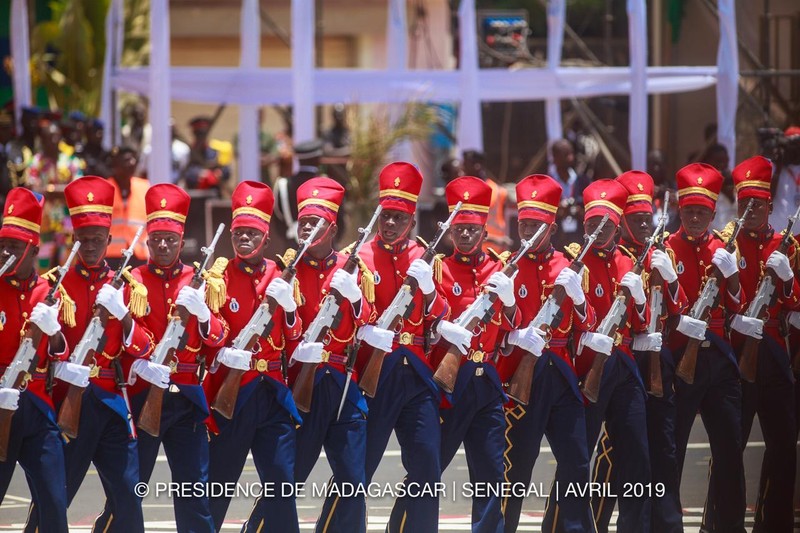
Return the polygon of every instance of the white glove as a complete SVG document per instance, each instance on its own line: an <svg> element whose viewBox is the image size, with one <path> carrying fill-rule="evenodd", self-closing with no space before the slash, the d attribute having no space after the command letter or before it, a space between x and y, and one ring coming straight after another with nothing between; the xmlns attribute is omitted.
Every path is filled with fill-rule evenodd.
<svg viewBox="0 0 800 533"><path fill-rule="evenodd" d="M381 328L371 325L365 325L360 328L357 334L357 338L365 342L375 348L388 353L392 351L394 335L392 331Z"/></svg>
<svg viewBox="0 0 800 533"><path fill-rule="evenodd" d="M138 359L132 363L130 372L129 385L134 384L137 375L154 386L165 389L169 386L170 374L170 366L157 364L145 359Z"/></svg>
<svg viewBox="0 0 800 533"><path fill-rule="evenodd" d="M652 333L640 334L634 335L631 347L631 349L635 351L650 352L660 352L662 345L662 334L658 332Z"/></svg>
<svg viewBox="0 0 800 533"><path fill-rule="evenodd" d="M432 267L428 263L421 259L416 259L410 264L406 275L412 277L418 281L420 290L426 295L430 294L435 290L433 280Z"/></svg>
<svg viewBox="0 0 800 533"><path fill-rule="evenodd" d="M269 284L266 290L266 295L273 298L285 311L290 313L296 311L297 305L293 293L293 286L279 277L275 277Z"/></svg>
<svg viewBox="0 0 800 533"><path fill-rule="evenodd" d="M619 285L627 287L630 291L632 297L637 305L642 305L646 303L646 297L644 291L642 277L632 272L625 273Z"/></svg>
<svg viewBox="0 0 800 533"><path fill-rule="evenodd" d="M492 274L487 281L486 286L488 291L497 294L504 307L511 307L515 305L516 301L514 293L514 285L513 278L520 272L517 270L512 277L508 277L503 273L499 271Z"/></svg>
<svg viewBox="0 0 800 533"><path fill-rule="evenodd" d="M730 253L723 248L719 248L714 253L712 259L712 263L717 266L726 279L734 275L738 270L736 258L734 254Z"/></svg>
<svg viewBox="0 0 800 533"><path fill-rule="evenodd" d="M708 325L703 321L695 319L685 315L681 315L676 329L687 337L703 341L705 338L705 333Z"/></svg>
<svg viewBox="0 0 800 533"><path fill-rule="evenodd" d="M116 289L110 284L105 284L99 289L96 299L96 303L102 306L113 316L118 320L122 320L128 313L128 309L124 302L123 288Z"/></svg>
<svg viewBox="0 0 800 533"><path fill-rule="evenodd" d="M788 318L788 322L792 327L796 329L800 329L800 312L796 311L793 311L789 313Z"/></svg>
<svg viewBox="0 0 800 533"><path fill-rule="evenodd" d="M589 348L598 353L602 353L606 355L610 355L614 345L614 341L611 337L597 333L585 332L581 336L577 352L581 354L584 346Z"/></svg>
<svg viewBox="0 0 800 533"><path fill-rule="evenodd" d="M731 321L731 328L744 335L757 339L762 339L764 321L757 318L745 317L747 316L736 314Z"/></svg>
<svg viewBox="0 0 800 533"><path fill-rule="evenodd" d="M356 273L350 274L342 269L338 269L331 278L330 287L336 290L345 298L353 304L360 302L362 298L362 294L357 282Z"/></svg>
<svg viewBox="0 0 800 533"><path fill-rule="evenodd" d="M304 363L322 363L322 358L323 344L320 342L311 342L301 341L296 348L291 357L291 361L296 361Z"/></svg>
<svg viewBox="0 0 800 533"><path fill-rule="evenodd" d="M538 328L531 326L511 331L508 335L507 339L508 343L519 347L537 357L541 356L545 343L542 332Z"/></svg>
<svg viewBox="0 0 800 533"><path fill-rule="evenodd" d="M657 249L652 252L651 259L651 266L658 270L664 280L668 283L672 283L676 281L678 277L670 258L665 252Z"/></svg>
<svg viewBox="0 0 800 533"><path fill-rule="evenodd" d="M89 377L90 369L89 367L66 361L64 362L56 362L55 365L54 377L63 381L81 388L87 387L89 383Z"/></svg>
<svg viewBox="0 0 800 533"><path fill-rule="evenodd" d="M440 320L438 327L438 333L448 342L459 350L462 354L466 355L471 344L472 338L472 333L466 329L452 322L444 320Z"/></svg>
<svg viewBox="0 0 800 533"><path fill-rule="evenodd" d="M58 321L58 305L50 306L47 305L43 302L39 302L33 309L30 315L30 321L36 325L47 336L53 336L61 330L61 326Z"/></svg>
<svg viewBox="0 0 800 533"><path fill-rule="evenodd" d="M569 268L563 268L556 278L555 284L563 287L566 293L575 305L582 305L585 301L585 296L583 290L581 276Z"/></svg>
<svg viewBox="0 0 800 533"><path fill-rule="evenodd" d="M200 323L204 323L209 321L211 316L210 310L205 302L205 283L200 288L195 289L187 285L181 288L175 301L175 305L180 305L186 308L189 313L195 316Z"/></svg>
<svg viewBox="0 0 800 533"><path fill-rule="evenodd" d="M787 282L791 280L794 276L792 269L787 256L776 250L777 251L772 252L766 262L766 267L772 269L782 281Z"/></svg>
<svg viewBox="0 0 800 533"><path fill-rule="evenodd" d="M18 404L20 395L20 391L15 388L0 388L0 409L2 409L10 411L14 411L18 409Z"/></svg>
<svg viewBox="0 0 800 533"><path fill-rule="evenodd" d="M245 350L240 350L229 347L225 347L219 351L216 357L217 362L228 367L228 368L245 371L249 370L252 356L252 352Z"/></svg>

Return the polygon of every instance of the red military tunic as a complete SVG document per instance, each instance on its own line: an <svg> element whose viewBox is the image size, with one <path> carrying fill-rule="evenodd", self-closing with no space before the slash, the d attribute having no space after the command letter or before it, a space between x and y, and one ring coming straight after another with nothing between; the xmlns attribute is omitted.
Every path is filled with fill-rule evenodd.
<svg viewBox="0 0 800 533"><path fill-rule="evenodd" d="M677 294L671 294L668 283L664 281L662 287L662 294L665 295L664 301L666 305L667 316L674 316L682 314L688 307L688 298L679 282L678 287ZM621 241L619 247L622 252L626 254L635 262L641 254L642 246L631 243ZM652 254L655 249L651 248L644 261L643 268L644 272L651 273L653 269L651 262ZM651 285L647 282L645 289L649 297ZM666 316L661 320L666 321Z"/></svg>
<svg viewBox="0 0 800 533"><path fill-rule="evenodd" d="M570 262L562 253L552 249L542 254L529 253L518 262L519 271L514 281L521 326L525 327L531 323L554 288L556 278L561 271L569 266ZM551 336L545 348L555 354L574 370L573 362L567 346L569 336L573 331L578 332L588 331L594 328L596 321L595 311L588 299L585 304L586 316L582 317L575 309L573 301L566 296L561 306L563 317L559 326L551 331ZM509 382L515 371L524 352L516 346L508 357L501 358L498 364L500 375L504 382Z"/></svg>
<svg viewBox="0 0 800 533"><path fill-rule="evenodd" d="M228 339L229 345L247 324L265 297L266 288L273 279L281 275L274 261L264 259L259 267L250 265L237 257L228 263L225 272L225 281L227 292L225 304L218 312L230 328ZM296 341L300 337L302 330L302 322L298 315L292 326L287 326L283 309L278 305L272 318L273 326L268 337L259 339L251 361L251 369L242 376L241 387L246 385L261 375L265 375L280 383L285 384L281 363L281 352L286 346L286 341ZM221 365L215 373L208 376L204 383L204 388L208 399L211 404L228 373L228 367Z"/></svg>
<svg viewBox="0 0 800 533"><path fill-rule="evenodd" d="M375 310L378 317L389 306L405 280L407 270L412 261L421 257L424 252L424 248L410 240L394 245L385 244L377 236L367 243L362 249L360 256L363 261L372 272L375 280ZM426 366L433 369L425 351L425 335L434 321L441 319L447 319L450 315L450 310L441 288L437 287L434 300L429 309L425 309L424 296L420 290L416 291L412 302L413 308L408 318L400 321L400 326L396 328L393 346L393 351L402 346L418 357Z"/></svg>
<svg viewBox="0 0 800 533"><path fill-rule="evenodd" d="M132 271L133 277L147 288L148 294L147 311L140 321L154 337L156 346L165 332L170 318L175 310L174 302L181 288L189 284L194 274L194 269L179 262L169 269L161 268L152 263L140 266ZM185 347L176 353L177 361L167 361L163 363L173 367L171 382L177 384L198 385L198 366L197 355L203 345L212 348L218 348L223 346L228 334L228 324L212 312L209 324L208 338L203 338L200 334L196 317L190 315L186 327L187 341ZM134 386L143 387L144 380L138 380Z"/></svg>
<svg viewBox="0 0 800 533"><path fill-rule="evenodd" d="M95 311L95 299L100 288L112 280L114 273L104 262L101 267L89 268L79 265L74 267L66 274L62 283L64 291L75 303L75 326L69 326L62 322L62 330L70 349L74 349L81 339ZM101 353L96 354L90 379L92 383L109 392L121 393L117 390L114 370L110 363L123 352L135 358L147 357L151 354L154 344L146 329L138 325L134 327L130 346L123 347L123 330L121 322L110 315L105 329L106 343ZM129 290L126 285L125 292L126 302L129 297Z"/></svg>
<svg viewBox="0 0 800 533"><path fill-rule="evenodd" d="M584 256L584 263L589 272L589 288L586 297L596 313L598 327L609 311L619 290L619 284L625 274L631 271L633 266L633 261L615 246L610 252L593 248ZM649 312L645 306L644 317L636 311L634 302L631 297L627 302L627 320L617 331L617 348L635 362L630 347L632 334L645 332ZM579 376L585 375L591 367L595 354L591 349L584 347L582 353L576 357L576 368ZM580 338L576 337L576 344Z"/></svg>
<svg viewBox="0 0 800 533"><path fill-rule="evenodd" d="M715 234L707 233L698 239L691 238L682 227L678 232L668 237L667 245L674 253L679 282L685 292L688 299L689 306L684 314L688 314L701 292L703 284L714 267L712 260L714 252L719 248L724 248L725 244L721 238ZM724 339L724 310L733 313L740 313L743 308L741 301L728 293L726 279L720 282L720 305L711 311L708 330ZM674 351L686 345L688 339L683 335L675 331L670 335L669 344Z"/></svg>
<svg viewBox="0 0 800 533"><path fill-rule="evenodd" d="M330 291L330 282L334 273L346 263L348 255L334 251L325 259L320 261L305 254L297 266L296 278L302 295L302 299L297 311L304 329L308 328L316 317L321 303ZM347 360L346 348L354 340L357 329L374 319L373 305L362 296L360 307L357 315L352 304L346 298L341 302L338 323L334 322L334 326L323 341L324 346L322 367L329 367L344 373ZM299 369L299 365L293 365L289 379L294 380ZM297 343L293 342L287 353L291 354ZM357 379L355 370L351 379Z"/></svg>
<svg viewBox="0 0 800 533"><path fill-rule="evenodd" d="M8 365L12 362L24 336L30 326L28 319L36 303L43 302L50 288L49 282L34 273L28 280L23 281L7 276L0 278L0 332L0 374L4 373ZM44 410L46 406L53 410L54 406L51 396L46 391L46 374L51 360L65 360L69 354L68 347L62 354L48 354L48 337L43 334L37 350L38 360L34 374L26 389L38 399L37 404Z"/></svg>

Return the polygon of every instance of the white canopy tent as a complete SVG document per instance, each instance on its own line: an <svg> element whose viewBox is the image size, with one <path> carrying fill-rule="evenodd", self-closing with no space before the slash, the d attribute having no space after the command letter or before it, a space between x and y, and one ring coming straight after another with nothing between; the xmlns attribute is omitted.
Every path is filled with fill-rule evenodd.
<svg viewBox="0 0 800 533"><path fill-rule="evenodd" d="M243 0L241 16L241 59L239 68L209 67L170 67L169 0L151 0L151 55L149 68L124 68L119 66L122 44L123 0L113 0L107 18L107 41L102 119L111 121L114 91L125 90L148 95L152 138L149 175L154 182L169 180L171 166L169 118L171 100L240 105L240 176L259 175L257 106L281 104L293 106L294 138L300 142L315 136L314 105L342 102L361 103L398 103L414 101L459 103L458 141L461 148L483 150L480 102L545 100L547 133L551 142L562 135L560 99L627 94L630 98L629 144L634 168L645 168L648 124L647 95L693 91L717 84L718 137L735 161L735 124L738 84L735 0L719 0L720 38L716 66L688 67L647 66L647 16L645 0L627 0L631 65L627 67L560 67L567 0L548 0L548 67L517 70L479 69L474 0L462 0L460 10L460 68L456 70L407 70L406 0L388 0L387 69L315 69L314 26L314 0L291 0L292 68L259 68L260 22L259 0ZM12 0L12 41L15 66L28 64L28 46L26 1ZM26 69L16 68L15 77L16 106L30 103L30 80Z"/></svg>

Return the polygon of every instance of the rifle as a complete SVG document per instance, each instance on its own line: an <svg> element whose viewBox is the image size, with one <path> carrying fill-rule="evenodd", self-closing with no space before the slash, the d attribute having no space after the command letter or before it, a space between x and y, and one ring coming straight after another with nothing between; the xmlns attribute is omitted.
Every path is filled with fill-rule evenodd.
<svg viewBox="0 0 800 533"><path fill-rule="evenodd" d="M274 326L273 316L278 307L278 302L269 295L257 308L247 324L239 333L232 343L233 348L239 350L253 351L260 338L265 338L269 336ZM222 416L228 419L232 418L237 400L242 378L246 371L238 369L229 368L211 406L215 410ZM324 221L321 217L307 239L300 241L300 247L292 260L284 269L280 277L286 282L292 285L296 272L296 267L300 260L305 254L323 225Z"/></svg>
<svg viewBox="0 0 800 533"><path fill-rule="evenodd" d="M627 314L627 303L631 297L630 291L625 286L621 286L609 310L597 328L597 333L610 337L615 337L619 328L623 325ZM604 367L611 355L596 352L591 367L584 380L582 390L587 399L592 403L596 403L599 397L603 371ZM653 243L652 236L647 242L642 252L637 258L631 270L636 276L641 275L643 264Z"/></svg>
<svg viewBox="0 0 800 533"><path fill-rule="evenodd" d="M401 321L409 317L414 307L413 298L418 289L418 282L413 277L407 276L389 306L385 309L376 323L377 327L393 331ZM359 386L367 397L371 398L375 396L384 358L388 352L375 348L372 352L359 381ZM438 223L438 231L423 253L421 259L430 264L434 260L436 247L450 227L456 215L461 208L462 202L458 202L446 221Z"/></svg>
<svg viewBox="0 0 800 533"><path fill-rule="evenodd" d="M663 285L664 281L658 269L652 269L649 282L650 290L648 301L650 312L650 318L647 329L648 333L663 333L664 328L663 319L665 315L666 307L663 292ZM663 384L661 368L660 351L649 351L648 356L648 378L646 390L651 395L658 398L663 397ZM663 252L666 226L668 216L669 192L666 190L662 214L657 226L650 238L656 247Z"/></svg>
<svg viewBox="0 0 800 533"><path fill-rule="evenodd" d="M182 306L177 306L175 313L170 319L164 334L151 356L150 361L156 364L163 365L170 359L176 356L177 352L184 348L187 340L186 327L190 317L188 310ZM138 419L138 425L140 429L155 437L159 436L163 401L164 389L151 385ZM215 248L226 224L220 224L210 244L202 248L203 258L202 262L196 266L193 276L189 283L190 287L197 289L201 287L203 282L202 274L214 253Z"/></svg>
<svg viewBox="0 0 800 533"><path fill-rule="evenodd" d="M121 362L119 356L111 361L111 365L113 366L115 375L115 381L117 386L120 390L127 410L127 420L130 426L131 438L135 440L138 438L136 427L132 419L132 412L128 394L127 391L127 382L125 378Z"/></svg>
<svg viewBox="0 0 800 533"><path fill-rule="evenodd" d="M340 316L340 306L344 298L337 290L331 289L330 293L321 302L317 315L305 331L303 340L307 342L322 342ZM318 363L301 363L300 371L292 389L293 396L298 409L303 412L310 412L313 393L314 382ZM367 240L382 210L382 206L378 206L367 226L359 230L361 237L355 244L342 268L349 274L353 275L357 271L359 263L358 255L362 246Z"/></svg>
<svg viewBox="0 0 800 533"><path fill-rule="evenodd" d="M489 322L494 315L493 307L498 297L496 293L484 289L480 295L464 310L454 323L478 335L480 334L480 326ZM446 342L447 346L446 352L439 364L433 376L434 381L447 393L452 393L455 386L462 356L458 348ZM520 248L504 267L501 272L510 278L518 271L518 262L549 225L542 224L532 238L528 240L522 240Z"/></svg>
<svg viewBox="0 0 800 533"><path fill-rule="evenodd" d="M524 352L518 365L509 383L507 391L508 396L518 403L528 406L537 358L533 354ZM564 287L556 285L530 324L546 334L549 338L551 330L558 327L563 319L563 312L560 307L567 296ZM592 234L585 237L585 241L580 253L568 267L576 273L580 273L584 267L582 260L585 255L599 236L608 220L609 216L606 214Z"/></svg>
<svg viewBox="0 0 800 533"><path fill-rule="evenodd" d="M776 300L777 275L768 269L760 281L754 298L748 307L745 316L765 320L770 307L774 305ZM750 383L754 383L756 379L760 340L746 335L742 349L739 367L742 379ZM800 206L794 215L789 217L787 227L777 249L781 253L786 255L791 244L793 227L800 216Z"/></svg>
<svg viewBox="0 0 800 533"><path fill-rule="evenodd" d="M708 321L712 309L719 305L719 284L723 276L719 269L715 267L704 283L700 295L690 311L689 316L694 319ZM701 341L689 337L683 356L676 369L676 375L689 384L693 384L696 367L698 351ZM752 207L752 198L748 203L742 216L735 220L732 234L724 247L731 254L735 249L735 241L746 217Z"/></svg>
<svg viewBox="0 0 800 533"><path fill-rule="evenodd" d="M23 391L36 368L39 359L37 351L42 339L43 333L39 327L31 323L22 340L12 361L6 369L0 381L0 388L15 388ZM55 296L77 253L80 248L80 242L76 240L65 263L57 269L58 275L56 283L51 286L44 300L45 304L49 306L55 305L56 301ZM0 462L4 462L7 458L12 418L15 411L11 410L0 409ZM13 262L10 257L3 266L3 272L7 271Z"/></svg>
<svg viewBox="0 0 800 533"><path fill-rule="evenodd" d="M70 356L70 362L84 366L88 366L93 361L96 354L102 353L106 343L105 329L110 316L108 310L98 305L81 339ZM68 391L59 411L57 422L62 432L71 438L77 438L78 432L82 400L83 388L69 383ZM123 282L122 275L132 256L136 245L143 231L143 226L139 228L129 247L122 252L124 259L109 284L116 289L122 287Z"/></svg>

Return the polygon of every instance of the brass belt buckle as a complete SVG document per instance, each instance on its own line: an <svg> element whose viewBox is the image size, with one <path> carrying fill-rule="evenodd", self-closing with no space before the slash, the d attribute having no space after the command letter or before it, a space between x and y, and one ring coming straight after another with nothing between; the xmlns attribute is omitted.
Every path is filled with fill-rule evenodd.
<svg viewBox="0 0 800 533"><path fill-rule="evenodd" d="M327 350L323 350L321 356L321 362L326 363L328 363L330 358L331 353Z"/></svg>
<svg viewBox="0 0 800 533"><path fill-rule="evenodd" d="M615 332L614 341L614 346L620 346L622 343L624 338L622 334L619 331Z"/></svg>
<svg viewBox="0 0 800 533"><path fill-rule="evenodd" d="M170 369L170 374L173 374L177 372L178 363L176 359L175 361L174 358L168 365Z"/></svg>
<svg viewBox="0 0 800 533"><path fill-rule="evenodd" d="M89 374L90 379L91 378L96 378L99 376L100 372L100 368L96 364L91 366Z"/></svg>
<svg viewBox="0 0 800 533"><path fill-rule="evenodd" d="M471 354L470 359L475 363L482 363L484 358L484 352L482 351L475 351Z"/></svg>
<svg viewBox="0 0 800 533"><path fill-rule="evenodd" d="M267 371L268 366L268 362L267 361L263 359L259 359L256 363L256 369L257 371L262 373L266 371Z"/></svg>
<svg viewBox="0 0 800 533"><path fill-rule="evenodd" d="M413 344L414 339L414 335L412 333L408 332L404 332L400 334L398 343L401 345L409 345Z"/></svg>

